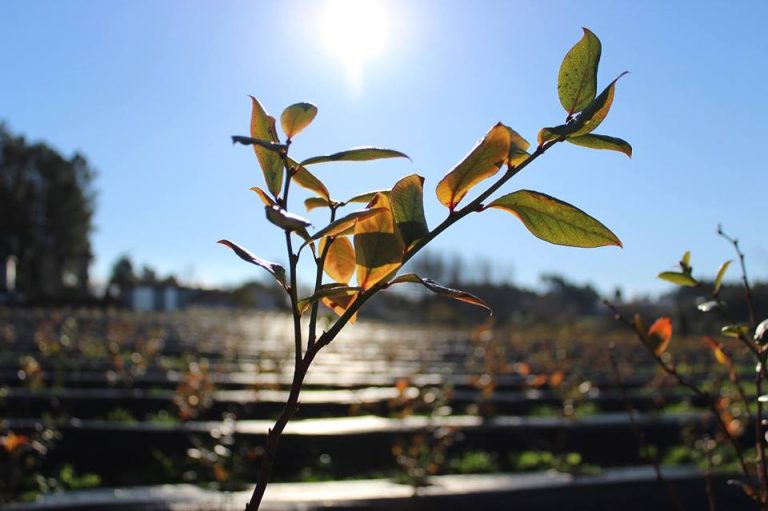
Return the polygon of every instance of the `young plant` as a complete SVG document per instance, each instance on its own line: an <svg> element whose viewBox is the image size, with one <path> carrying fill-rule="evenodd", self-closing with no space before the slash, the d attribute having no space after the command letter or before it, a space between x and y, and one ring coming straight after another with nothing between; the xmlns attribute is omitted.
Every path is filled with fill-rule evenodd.
<svg viewBox="0 0 768 511"><path fill-rule="evenodd" d="M447 217L433 229L428 228L423 205L424 177L413 174L398 180L390 190L363 193L346 200L338 200L309 169L324 164L408 157L401 152L371 146L295 160L292 151L294 138L312 123L318 109L310 103L297 103L286 108L279 117L285 141L278 136L275 118L268 115L258 100L252 97L250 136L233 136L233 142L253 146L266 183L266 189L252 188L264 204L267 220L283 232L287 251L288 267L262 259L230 240L220 240L245 261L263 268L275 278L290 299L295 343L294 372L289 397L268 436L257 483L246 510L255 511L259 506L272 471L282 431L297 410L302 384L315 356L349 323L353 323L363 305L376 294L397 284L417 284L440 295L490 309L482 299L411 273L397 275L402 266L449 227L469 215L495 208L514 214L534 236L551 243L576 247L622 246L618 237L600 222L574 206L538 191L520 190L492 199L493 193L555 145L565 141L590 148L614 150L631 156L631 145L620 139L593 133L607 115L613 101L617 78L597 95L597 73L602 44L593 33L585 28L582 39L565 55L558 77L558 95L567 115L564 124L539 130L537 147L529 153L529 143L513 129L499 122L436 186L437 200L447 208ZM307 209L326 208L329 223L311 234L308 220L292 212L289 197L293 183L307 189L314 195L303 202ZM313 290L308 296L299 296L297 266L301 256L311 257L316 266ZM327 329L318 334L318 310L321 303L339 316ZM476 186L495 177L472 201L466 197ZM345 206L365 203L365 208L342 214ZM310 315L305 330L302 323L302 315Z"/></svg>
<svg viewBox="0 0 768 511"><path fill-rule="evenodd" d="M699 304L698 309L705 313L719 313L722 325L719 332L703 337L704 344L724 371L733 391L716 384L713 380L698 382L680 369L669 349L673 334L672 320L667 317L658 318L650 327L646 327L639 313L630 321L612 303L604 302L614 313L616 319L623 322L633 331L659 367L682 387L689 391L708 406L717 425L719 442L715 444L710 440L700 445L728 445L736 459L744 477L744 481L734 480L728 482L741 486L745 493L764 511L768 510L768 475L765 446L764 404L768 399L763 389L767 376L765 366L768 355L768 318L756 325L756 312L751 286L747 276L743 253L737 240L729 236L718 226L718 234L731 244L740 262L741 274L748 314L748 322L741 322L734 320L720 294L723 280L732 261L726 261L720 266L710 286L693 276L690 252L686 252L679 262L680 271L666 271L659 274L659 278L683 287L696 287L709 294L709 300ZM753 380L741 373L732 353L737 347L751 355L755 370ZM754 433L751 443L754 450L754 458L748 455L743 446L747 426L751 423ZM755 396L747 395L744 387L752 382L756 390ZM717 339L718 335L735 340L736 346L728 346L726 341Z"/></svg>

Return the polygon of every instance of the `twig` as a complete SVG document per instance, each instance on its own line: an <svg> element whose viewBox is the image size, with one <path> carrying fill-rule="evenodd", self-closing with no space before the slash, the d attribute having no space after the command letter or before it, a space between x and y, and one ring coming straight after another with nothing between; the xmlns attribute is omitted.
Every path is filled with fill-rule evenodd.
<svg viewBox="0 0 768 511"><path fill-rule="evenodd" d="M640 453L646 452L645 458L649 461L654 470L657 482L664 486L668 494L674 508L680 511L685 509L682 505L676 493L673 485L664 478L661 470L659 456L657 451L651 452L645 440L645 436L636 421L635 410L627 396L623 379L622 378L615 352L615 343L610 343L608 350L610 363L614 377L614 381L619 390L622 401L627 411L632 429L637 442Z"/></svg>
<svg viewBox="0 0 768 511"><path fill-rule="evenodd" d="M612 303L607 300L602 301L614 314L615 319L626 324L636 333L642 344L660 367L669 375L676 379L679 384L689 389L698 397L707 403L709 407L716 419L719 427L731 445L738 459L741 468L745 476L749 476L750 472L747 466L744 456L742 448L730 432L718 410L716 400L707 392L702 390L681 375L673 364L664 361L644 340L644 332L639 331L637 326L626 318L621 313Z"/></svg>

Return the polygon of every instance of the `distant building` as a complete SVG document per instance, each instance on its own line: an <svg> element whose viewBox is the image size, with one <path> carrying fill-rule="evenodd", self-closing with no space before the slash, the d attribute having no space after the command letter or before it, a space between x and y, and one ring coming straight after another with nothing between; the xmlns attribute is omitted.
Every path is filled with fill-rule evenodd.
<svg viewBox="0 0 768 511"><path fill-rule="evenodd" d="M137 311L158 311L171 312L176 311L184 307L187 298L191 290L185 289L174 284L137 284L129 291L128 304L131 309Z"/></svg>

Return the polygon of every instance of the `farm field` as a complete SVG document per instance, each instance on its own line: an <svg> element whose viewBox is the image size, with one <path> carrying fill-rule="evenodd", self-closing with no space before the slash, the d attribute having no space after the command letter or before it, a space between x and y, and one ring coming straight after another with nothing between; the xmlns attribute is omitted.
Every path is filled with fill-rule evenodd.
<svg viewBox="0 0 768 511"><path fill-rule="evenodd" d="M300 501L299 495L318 495L318 501L333 501L333 495L356 494L374 508L388 508L379 495L400 499L396 507L426 508L409 498L416 493L437 503L453 494L480 492L491 506L492 496L514 494L548 510L542 480L568 495L598 490L605 498L622 484L631 484L664 503L664 487L656 482L648 459L657 458L688 501L706 503L705 480L724 503L749 506L749 500L722 475L734 471L734 462L717 446L714 420L706 408L662 375L631 333L593 324L491 328L491 324L463 330L421 325L397 325L360 321L324 350L308 374L298 414L285 430L275 471L276 486L268 491L266 503L279 507ZM1 497L4 502L32 501L46 493L45 503L67 502L67 491L103 488L177 485L176 497L194 495L203 502L224 491L233 499L249 488L257 469L264 438L287 396L293 363L291 318L275 313L239 313L223 310L198 310L172 314L142 314L119 311L0 309L0 435L3 439ZM674 338L671 350L680 371L708 386L729 387L728 379L698 338ZM750 432L734 403L729 426L749 444ZM615 343L619 370L612 370L607 347Z"/></svg>

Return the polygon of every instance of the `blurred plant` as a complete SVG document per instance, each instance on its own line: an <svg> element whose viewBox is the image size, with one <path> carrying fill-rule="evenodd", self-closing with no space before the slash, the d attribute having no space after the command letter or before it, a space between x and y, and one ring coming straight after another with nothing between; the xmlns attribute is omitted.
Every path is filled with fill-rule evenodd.
<svg viewBox="0 0 768 511"><path fill-rule="evenodd" d="M205 359L187 361L187 370L183 377L182 381L178 384L173 401L178 411L179 418L183 420L195 419L200 413L208 409L213 405L215 388L210 372L210 363Z"/></svg>
<svg viewBox="0 0 768 511"><path fill-rule="evenodd" d="M626 317L609 301L604 302L614 312L615 318L630 327L661 370L675 380L678 386L686 389L708 406L717 426L715 436L705 433L697 439L694 446L707 474L711 469L728 465L727 459L734 457L745 479L729 481L743 489L763 511L768 510L768 479L765 454L765 427L763 407L768 400L768 394L763 394L763 385L766 380L766 359L768 355L768 318L757 325L751 286L747 275L744 255L739 246L738 240L729 236L718 226L718 234L732 245L741 265L741 278L748 307L748 321L740 321L732 317L727 305L720 297L721 284L732 261L726 261L720 266L710 287L706 286L709 299L699 304L698 309L705 313L718 313L722 323L719 335L733 341L720 340L715 336L704 336L702 341L724 372L725 379L713 374L701 382L688 375L682 364L678 364L670 348L673 335L673 321L667 317L660 317L647 328L639 313L631 320ZM704 289L705 283L694 277L690 251L686 252L679 262L679 271L667 271L660 273L657 277L680 286ZM741 373L734 357L743 355L751 356L755 369L755 376L751 378ZM754 455L743 447L748 426L755 434L751 442ZM756 398L746 393L745 389L750 382L754 384ZM723 455L722 448L724 444L730 447L729 453Z"/></svg>
<svg viewBox="0 0 768 511"><path fill-rule="evenodd" d="M513 470L523 472L527 471L550 470L567 473L593 473L598 471L598 467L583 463L581 454L577 452L555 453L548 451L538 451L530 450L509 454L509 463Z"/></svg>
<svg viewBox="0 0 768 511"><path fill-rule="evenodd" d="M55 489L57 485L55 478L49 478L42 475L40 469L51 448L61 435L56 429L44 427L41 423L35 431L21 435L0 425L0 503L6 503L21 500L32 500L38 493Z"/></svg>
<svg viewBox="0 0 768 511"><path fill-rule="evenodd" d="M620 139L592 133L606 117L613 102L617 77L598 95L597 73L602 43L586 28L581 39L566 55L559 70L557 90L566 115L564 124L539 130L536 150L528 154L529 143L515 131L499 122L436 186L437 199L448 209L448 217L432 230L428 229L423 206L423 177L414 173L398 181L391 189L364 193L343 201L333 199L327 187L307 169L320 163L351 162L408 157L399 151L370 147L359 148L298 160L289 155L294 138L313 122L318 108L306 102L287 106L279 118L286 140L281 142L276 129L276 119L268 115L259 101L252 97L250 136L233 136L233 142L253 146L266 183L266 189L251 187L264 204L267 220L284 232L289 267L261 259L230 240L219 241L244 260L269 272L290 298L295 340L294 375L288 400L268 436L264 456L256 486L246 509L253 511L259 508L275 460L279 439L288 421L296 413L303 381L314 358L349 323L354 322L362 306L374 295L396 284L415 283L435 293L491 310L483 300L466 292L447 287L412 273L397 275L402 266L448 228L469 215L494 208L514 214L533 235L551 243L578 247L621 246L620 240L607 227L578 208L540 192L520 189L487 202L502 186L555 145L565 141L590 148L614 150L631 156L631 145ZM292 182L315 194L304 202L307 210L326 209L330 222L310 235L310 221L290 211L288 198ZM297 268L301 254L309 250L316 266L313 293L299 297ZM340 316L319 336L317 331L318 309L320 302ZM458 206L475 186L496 175L504 165L507 169L493 183L462 207ZM340 216L340 209L355 203L367 204L367 208ZM301 316L309 313L305 343ZM323 283L324 272L333 282ZM302 242L294 249L295 235ZM349 284L355 274L356 284Z"/></svg>
<svg viewBox="0 0 768 511"><path fill-rule="evenodd" d="M400 440L395 443L392 452L401 471L395 481L413 486L415 494L420 487L429 486L429 477L438 474L441 469L446 462L446 450L453 442L457 432L457 428L449 427L433 427L427 432L416 434L406 440Z"/></svg>

